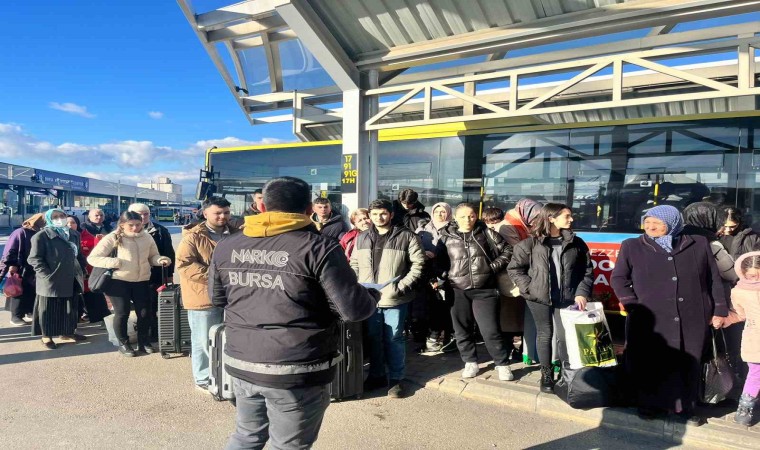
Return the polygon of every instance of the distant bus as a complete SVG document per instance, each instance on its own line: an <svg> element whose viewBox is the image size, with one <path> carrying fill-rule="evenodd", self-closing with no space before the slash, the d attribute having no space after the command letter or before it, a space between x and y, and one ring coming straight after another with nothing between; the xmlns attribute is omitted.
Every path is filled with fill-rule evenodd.
<svg viewBox="0 0 760 450"><path fill-rule="evenodd" d="M160 222L173 222L175 213L180 210L178 208L168 207L157 207L153 214L156 220Z"/></svg>

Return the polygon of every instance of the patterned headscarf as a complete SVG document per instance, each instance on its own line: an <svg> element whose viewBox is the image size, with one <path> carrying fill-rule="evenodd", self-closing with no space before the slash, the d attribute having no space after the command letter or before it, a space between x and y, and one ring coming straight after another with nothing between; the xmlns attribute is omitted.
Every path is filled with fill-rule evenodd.
<svg viewBox="0 0 760 450"><path fill-rule="evenodd" d="M666 224L667 228L666 235L660 237L652 238L657 244L669 253L673 250L672 246L673 238L679 235L683 229L683 218L677 208L667 205L662 205L654 207L647 212L642 220L642 224L647 217L652 217L660 220Z"/></svg>
<svg viewBox="0 0 760 450"><path fill-rule="evenodd" d="M519 215L524 224L529 228L533 222L538 216L543 205L540 203L528 198L524 198L519 200L516 204L514 209Z"/></svg>
<svg viewBox="0 0 760 450"><path fill-rule="evenodd" d="M45 214L45 218L46 228L50 228L54 230L64 241L68 242L74 252L75 257L78 252L77 246L73 242L69 241L70 229L66 224L62 227L57 227L53 224L52 220L52 216L55 212L59 212L65 215L67 214L64 211L58 208L48 210Z"/></svg>

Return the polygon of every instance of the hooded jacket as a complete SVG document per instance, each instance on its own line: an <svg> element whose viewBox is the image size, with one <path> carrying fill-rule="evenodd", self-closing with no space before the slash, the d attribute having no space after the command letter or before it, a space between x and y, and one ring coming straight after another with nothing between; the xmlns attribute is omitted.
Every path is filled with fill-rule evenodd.
<svg viewBox="0 0 760 450"><path fill-rule="evenodd" d="M389 230L381 255L377 279L374 273L374 253L375 243L379 235L376 228L373 226L358 235L353 253L350 262L351 267L361 283L384 283L396 277L401 277L399 280L384 287L381 291L382 295L377 307L396 307L413 301L416 297L415 286L423 277L425 258L421 243L418 236L402 226L394 226Z"/></svg>
<svg viewBox="0 0 760 450"><path fill-rule="evenodd" d="M31 248L31 239L38 231L35 227L36 222L44 219L44 214L38 213L23 222L22 227L13 231L9 236L0 259L0 279L8 273L10 266L14 266L18 268L19 274L22 278L23 282L28 286L33 286L35 282L35 272L32 266L28 262L28 258Z"/></svg>
<svg viewBox="0 0 760 450"><path fill-rule="evenodd" d="M349 226L343 221L343 217L339 214L332 212L330 217L327 222L324 223L320 222L316 213L312 214L311 219L313 221L316 228L322 235L335 240L338 241L350 230Z"/></svg>
<svg viewBox="0 0 760 450"><path fill-rule="evenodd" d="M443 279L447 279L454 288L462 290L475 289L493 289L497 287L496 275L506 270L512 256L512 247L497 233L487 228L483 222L477 221L472 231L467 233L460 232L456 223L452 222L446 227L440 230L441 237L438 243L437 258L437 263L441 269Z"/></svg>
<svg viewBox="0 0 760 450"><path fill-rule="evenodd" d="M760 237L750 228L748 227L741 230L734 236L721 236L720 241L726 249L731 257L736 260L742 255L755 250L760 250Z"/></svg>
<svg viewBox="0 0 760 450"><path fill-rule="evenodd" d="M745 362L760 363L760 289L756 290L745 289L738 286L732 289L731 294L731 300L734 311L729 313L728 324L724 324L724 327L734 323L745 321L746 323L742 334L741 349L741 357ZM754 256L760 256L760 251L754 251L743 255L736 261L735 270L737 277L741 280L747 281L741 266L742 262L747 258Z"/></svg>
<svg viewBox="0 0 760 450"><path fill-rule="evenodd" d="M112 279L130 282L150 281L152 266L159 266L163 257L159 254L154 241L144 230L133 237L122 235L118 247L116 245L116 232L110 233L100 240L87 258L87 262L94 267L114 269ZM110 256L116 247L117 252L115 257Z"/></svg>
<svg viewBox="0 0 760 450"><path fill-rule="evenodd" d="M519 289L521 295L527 300L546 305L551 305L551 257L552 249L549 242L550 238L546 237L530 237L517 244L508 267L508 273ZM572 302L576 296L582 296L587 299L591 299L593 283L593 268L589 250L585 242L569 230L563 230L561 234L562 239L561 252L561 271L560 288L564 302Z"/></svg>
<svg viewBox="0 0 760 450"><path fill-rule="evenodd" d="M296 387L323 385L332 382L339 359L337 333L339 320L360 322L375 313L376 299L358 283L338 242L320 235L307 215L266 211L256 216L246 216L243 232L230 236L218 243L213 253L209 269L209 292L213 305L225 308L226 340L225 349L227 369L231 375L261 386L285 389Z"/></svg>
<svg viewBox="0 0 760 450"><path fill-rule="evenodd" d="M414 232L422 226L421 221L430 221L431 219L430 215L425 210L425 206L417 200L413 208L406 210L399 200L393 200L393 215L392 224L395 226L404 226L410 231Z"/></svg>
<svg viewBox="0 0 760 450"><path fill-rule="evenodd" d="M177 270L180 274L180 284L182 295L182 303L184 308L190 310L205 310L213 307L208 291L208 270L213 252L217 244L212 238L205 221L204 222L188 225L183 228L181 241L176 252L176 264ZM226 238L238 232L236 228L228 227L230 235Z"/></svg>

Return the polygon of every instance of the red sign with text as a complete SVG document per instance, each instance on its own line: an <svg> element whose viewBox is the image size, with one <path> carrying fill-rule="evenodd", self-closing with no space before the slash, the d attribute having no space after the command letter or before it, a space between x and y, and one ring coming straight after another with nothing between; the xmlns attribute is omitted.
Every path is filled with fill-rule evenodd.
<svg viewBox="0 0 760 450"><path fill-rule="evenodd" d="M590 249L594 271L594 287L592 296L594 301L599 301L603 303L605 311L624 311L624 306L620 303L615 295L610 283L612 272L615 266L620 249L620 243L600 243L586 242Z"/></svg>

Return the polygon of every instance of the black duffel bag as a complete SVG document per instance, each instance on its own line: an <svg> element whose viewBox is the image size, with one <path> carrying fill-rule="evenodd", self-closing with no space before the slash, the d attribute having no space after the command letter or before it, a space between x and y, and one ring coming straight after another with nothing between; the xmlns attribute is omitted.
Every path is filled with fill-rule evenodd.
<svg viewBox="0 0 760 450"><path fill-rule="evenodd" d="M613 406L619 403L620 393L617 373L619 367L583 367L579 369L569 369L569 362L563 362L560 378L554 386L554 393L574 409L586 409Z"/></svg>

